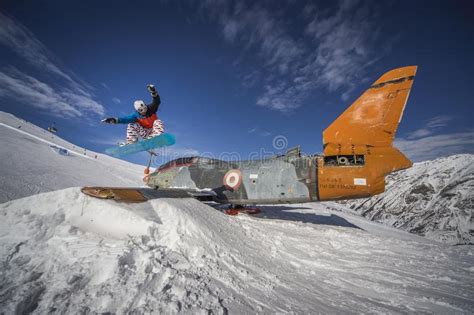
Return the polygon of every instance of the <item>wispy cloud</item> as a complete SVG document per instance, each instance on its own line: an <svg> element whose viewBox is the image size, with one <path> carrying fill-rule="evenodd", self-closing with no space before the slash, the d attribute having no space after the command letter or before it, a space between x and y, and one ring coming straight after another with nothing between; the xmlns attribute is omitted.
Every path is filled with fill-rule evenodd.
<svg viewBox="0 0 474 315"><path fill-rule="evenodd" d="M110 88L106 83L102 82L100 84L103 88L109 92L111 92L111 89Z"/></svg>
<svg viewBox="0 0 474 315"><path fill-rule="evenodd" d="M11 73L1 72L0 70L0 96L8 97L37 108L42 109L53 114L54 115L64 117L73 117L82 116L81 112L69 104L66 99L57 92L49 85L23 73L17 70L11 70Z"/></svg>
<svg viewBox="0 0 474 315"><path fill-rule="evenodd" d="M446 126L455 119L451 116L443 115L433 117L423 122L420 128L409 133L404 137L397 138L394 142L394 145L407 155L411 160L418 161L427 160L442 156L446 156L454 154L465 153L474 153L474 130L470 130L462 132L449 133L443 132L442 128Z"/></svg>
<svg viewBox="0 0 474 315"><path fill-rule="evenodd" d="M21 24L1 13L0 14L0 42L11 49L17 54L33 65L42 70L46 70L70 82L74 82L74 80L57 65L58 61L56 61L54 55L36 38L34 34Z"/></svg>
<svg viewBox="0 0 474 315"><path fill-rule="evenodd" d="M101 82L100 85L110 94L112 94L112 90L105 82ZM122 103L120 99L117 97L112 97L112 102L116 104L120 104Z"/></svg>
<svg viewBox="0 0 474 315"><path fill-rule="evenodd" d="M0 95L22 100L28 105L40 108L56 116L69 117L83 116L87 114L105 115L105 108L93 98L91 87L65 68L49 50L25 26L5 15L0 12L0 43L10 49L28 63L41 72L44 79L40 79L17 69L11 68L0 71L1 84L0 89Z"/></svg>
<svg viewBox="0 0 474 315"><path fill-rule="evenodd" d="M464 153L474 153L474 131L466 131L468 132L463 132L447 134L440 134L416 139L412 140L403 138L395 140L394 145L414 161L419 161L433 159L442 156Z"/></svg>
<svg viewBox="0 0 474 315"><path fill-rule="evenodd" d="M231 1L207 0L202 6L210 16L218 21L224 39L230 43L243 47L244 51L256 50L262 66L243 77L243 86L248 85L249 80L257 70L262 73L262 92L256 101L257 105L285 112L290 111L302 105L316 89L325 89L329 91L341 90L342 98L346 100L351 96L351 92L367 73L367 67L376 61L384 50L377 46L378 36L376 25L377 16L374 3L345 0L338 1L336 6L323 10L314 5L310 5L300 8L300 13L292 16L305 18L297 21L285 19L280 10L275 10L273 2L247 3L243 1ZM295 24L303 20L305 24L304 31L298 33ZM301 4L289 2L288 6Z"/></svg>
<svg viewBox="0 0 474 315"><path fill-rule="evenodd" d="M426 127L431 129L436 128L444 127L448 125L448 123L452 121L454 118L454 117L446 115L440 115L442 116L437 116L430 119L426 121Z"/></svg>
<svg viewBox="0 0 474 315"><path fill-rule="evenodd" d="M259 81L261 78L261 74L259 71L255 70L250 73L246 74L242 76L242 84L244 88L251 88L257 86Z"/></svg>
<svg viewBox="0 0 474 315"><path fill-rule="evenodd" d="M266 130L264 130L260 129L257 125L257 127L251 128L247 131L250 134L256 134L265 137L271 136L273 133Z"/></svg>
<svg viewBox="0 0 474 315"><path fill-rule="evenodd" d="M428 136L433 134L439 131L440 128L447 126L448 123L453 120L453 117L444 115L440 116L437 116L429 119L425 121L424 122L421 128L414 131L410 133L405 137L408 139L415 139Z"/></svg>
<svg viewBox="0 0 474 315"><path fill-rule="evenodd" d="M345 90L342 96L343 100L347 100L351 92L367 72L366 68L380 58L381 48L376 46L379 33L375 23L377 16L372 3L352 0L340 0L336 9L323 12L306 13L308 17L313 16L305 31L317 44L312 65L304 75L308 78L308 82L312 82L311 73L317 73L316 83L327 87L331 92L341 88Z"/></svg>

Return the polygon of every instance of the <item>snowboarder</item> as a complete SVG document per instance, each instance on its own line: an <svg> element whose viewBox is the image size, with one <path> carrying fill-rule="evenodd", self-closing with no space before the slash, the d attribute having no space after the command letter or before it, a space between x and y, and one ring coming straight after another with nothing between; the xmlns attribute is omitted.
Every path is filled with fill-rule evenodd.
<svg viewBox="0 0 474 315"><path fill-rule="evenodd" d="M147 88L153 99L152 103L148 105L145 104L143 100L136 100L134 103L135 112L127 116L116 118L112 117L103 119L102 122L112 124L128 124L127 129L127 139L125 144L130 144L138 141L138 138L149 139L161 135L164 131L163 122L158 118L156 113L161 102L160 97L153 84L148 84Z"/></svg>

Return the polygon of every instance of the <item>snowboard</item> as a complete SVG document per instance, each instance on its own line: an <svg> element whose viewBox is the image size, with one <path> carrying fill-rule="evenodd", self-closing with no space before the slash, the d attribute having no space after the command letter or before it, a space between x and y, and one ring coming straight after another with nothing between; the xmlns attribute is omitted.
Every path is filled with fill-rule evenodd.
<svg viewBox="0 0 474 315"><path fill-rule="evenodd" d="M158 136L149 139L141 140L137 142L119 147L115 147L109 148L105 150L106 153L115 157L121 157L132 154L159 148L162 147L169 146L175 144L175 136L171 134L165 133Z"/></svg>

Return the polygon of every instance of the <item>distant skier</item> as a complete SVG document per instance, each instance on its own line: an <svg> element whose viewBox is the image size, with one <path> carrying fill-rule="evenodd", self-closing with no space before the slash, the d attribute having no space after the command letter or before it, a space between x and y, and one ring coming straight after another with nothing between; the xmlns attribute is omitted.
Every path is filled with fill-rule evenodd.
<svg viewBox="0 0 474 315"><path fill-rule="evenodd" d="M114 117L102 119L102 123L117 124L128 124L127 129L127 138L126 143L122 144L122 145L134 143L140 138L147 139L160 135L164 132L163 122L158 118L156 113L161 102L160 97L153 84L148 84L147 88L153 99L152 103L148 105L145 104L143 100L136 100L134 103L135 112L125 117L113 118Z"/></svg>

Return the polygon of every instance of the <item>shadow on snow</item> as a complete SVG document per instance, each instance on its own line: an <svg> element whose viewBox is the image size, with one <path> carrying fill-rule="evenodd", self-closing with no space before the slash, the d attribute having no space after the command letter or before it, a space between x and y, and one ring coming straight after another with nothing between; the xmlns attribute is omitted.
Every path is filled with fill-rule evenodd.
<svg viewBox="0 0 474 315"><path fill-rule="evenodd" d="M314 209L306 207L302 207L294 208L296 207L278 206L269 206L259 205L258 208L260 208L262 212L255 216L264 219L273 219L293 221L297 222L324 225L344 227L362 229L348 221L346 219L334 214L323 215L307 212L297 212L295 211L307 210L305 209L312 210Z"/></svg>

